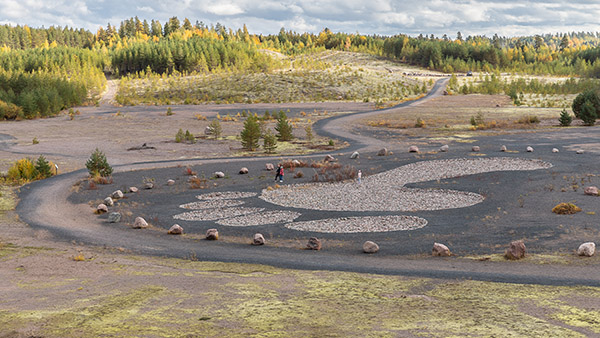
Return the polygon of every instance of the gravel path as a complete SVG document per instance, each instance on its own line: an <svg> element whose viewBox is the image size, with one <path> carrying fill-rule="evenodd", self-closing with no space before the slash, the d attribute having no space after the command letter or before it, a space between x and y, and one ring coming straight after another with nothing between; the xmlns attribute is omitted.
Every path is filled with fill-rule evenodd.
<svg viewBox="0 0 600 338"><path fill-rule="evenodd" d="M467 207L483 201L483 196L475 193L440 189L412 189L403 187L407 184L458 177L468 175L497 171L512 171L546 169L553 166L549 163L537 160L533 160L503 157L494 158L454 159L417 162L364 178L362 183L355 182L329 183L294 185L283 186L272 190L264 189L260 198L268 202L281 206L320 210L343 211L405 211L436 210Z"/></svg>
<svg viewBox="0 0 600 338"><path fill-rule="evenodd" d="M427 225L427 220L413 216L398 215L398 216L346 217L348 218L327 219L301 222L289 223L284 226L290 229L302 231L308 231L326 233L350 233L373 232L401 231L418 229Z"/></svg>

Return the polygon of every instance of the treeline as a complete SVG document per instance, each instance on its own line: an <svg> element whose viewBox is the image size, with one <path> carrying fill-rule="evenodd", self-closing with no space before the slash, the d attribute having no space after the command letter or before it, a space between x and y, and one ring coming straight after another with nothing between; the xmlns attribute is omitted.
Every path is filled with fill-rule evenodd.
<svg viewBox="0 0 600 338"><path fill-rule="evenodd" d="M23 49L54 46L64 46L82 48L92 48L96 39L94 34L84 29L76 29L67 27L53 26L46 28L31 28L27 26L17 26L13 27L8 25L0 25L0 47L7 47L11 49Z"/></svg>
<svg viewBox="0 0 600 338"><path fill-rule="evenodd" d="M161 74L165 73L170 74L175 71L180 73L203 72L212 72L218 69L236 71L265 72L270 71L273 67L273 60L264 53L260 53L254 45L237 41L214 40L196 36L187 40L165 39L157 41L137 42L127 47L114 50L111 56L113 70L120 75L135 73L142 71L146 72L150 71Z"/></svg>
<svg viewBox="0 0 600 338"><path fill-rule="evenodd" d="M106 64L103 56L91 50L67 47L57 47L20 50L0 50L0 119L23 119L55 115L63 109L82 104L92 96L98 93L104 88L105 78L102 70Z"/></svg>

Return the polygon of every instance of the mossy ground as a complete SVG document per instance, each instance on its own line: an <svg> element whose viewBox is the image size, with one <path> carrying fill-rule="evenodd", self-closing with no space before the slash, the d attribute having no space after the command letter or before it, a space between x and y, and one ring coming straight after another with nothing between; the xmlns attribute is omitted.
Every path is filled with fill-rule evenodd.
<svg viewBox="0 0 600 338"><path fill-rule="evenodd" d="M172 337L192 336L215 337L451 337L582 337L600 332L600 288L540 286L470 281L442 280L341 272L289 270L260 265L205 262L175 259L124 256L105 252L85 252L86 257L94 258L76 262L70 254L62 250L51 250L18 257L10 254L0 267L3 274L3 287L0 291L0 326L8 336L79 337L115 336ZM33 269L34 261L42 265L47 259L58 263L59 268L46 272ZM18 252L26 249L10 244L10 250Z"/></svg>

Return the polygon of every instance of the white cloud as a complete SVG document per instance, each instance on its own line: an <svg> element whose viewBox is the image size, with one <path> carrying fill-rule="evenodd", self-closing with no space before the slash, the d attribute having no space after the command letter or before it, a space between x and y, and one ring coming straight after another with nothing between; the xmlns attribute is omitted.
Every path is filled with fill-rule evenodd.
<svg viewBox="0 0 600 338"><path fill-rule="evenodd" d="M245 12L236 4L232 3L227 3L217 2L215 3L209 4L206 8L209 13L221 16L228 16L240 14Z"/></svg>

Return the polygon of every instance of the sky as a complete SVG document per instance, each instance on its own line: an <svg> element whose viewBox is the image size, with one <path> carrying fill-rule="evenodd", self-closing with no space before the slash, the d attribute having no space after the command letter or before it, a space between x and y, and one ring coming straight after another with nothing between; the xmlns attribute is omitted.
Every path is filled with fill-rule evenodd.
<svg viewBox="0 0 600 338"><path fill-rule="evenodd" d="M421 34L454 37L459 30L463 36L473 35L528 36L537 34L587 31L592 32L600 31L600 0L513 1L487 0L458 1L454 0L342 0L313 0L309 1L287 0L280 1L266 0L185 0L169 1L147 0L0 0L0 24L25 25L32 27L67 26L87 29L95 33L100 26L106 27L108 23L118 26L122 20L136 16L143 20L157 19L164 24L170 17L177 16L182 22L185 17L193 23L201 21L209 25L218 23L237 30L245 24L251 34L276 34L283 27L287 30L318 33L326 27L335 32L387 35L404 34L415 36Z"/></svg>

